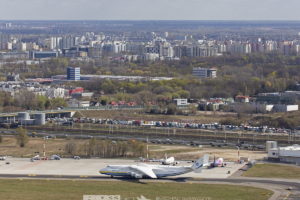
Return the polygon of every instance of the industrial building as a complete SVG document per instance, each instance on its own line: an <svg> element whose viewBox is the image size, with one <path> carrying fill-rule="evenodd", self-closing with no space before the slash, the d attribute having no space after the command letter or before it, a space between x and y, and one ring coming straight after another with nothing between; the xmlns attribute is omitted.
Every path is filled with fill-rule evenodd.
<svg viewBox="0 0 300 200"><path fill-rule="evenodd" d="M291 163L295 164L300 165L300 145L295 144L291 146L283 147L278 147L276 141L268 141L266 147L266 149L268 153L268 160L275 161L277 161L287 163Z"/></svg>
<svg viewBox="0 0 300 200"><path fill-rule="evenodd" d="M45 125L46 123L46 117L45 113L37 113L34 115L34 119L32 119L30 118L30 114L27 112L21 112L19 113L18 114L18 121L20 125Z"/></svg>

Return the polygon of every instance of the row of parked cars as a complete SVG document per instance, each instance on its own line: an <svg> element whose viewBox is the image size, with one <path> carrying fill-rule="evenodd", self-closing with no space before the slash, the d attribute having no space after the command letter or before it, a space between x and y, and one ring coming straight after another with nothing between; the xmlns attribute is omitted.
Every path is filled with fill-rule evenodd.
<svg viewBox="0 0 300 200"><path fill-rule="evenodd" d="M42 157L38 155L35 156L30 159L31 162L33 162L37 160L59 160L62 158L58 155L51 155L50 158L46 157Z"/></svg>
<svg viewBox="0 0 300 200"><path fill-rule="evenodd" d="M151 127L179 128L198 129L217 130L240 131L252 131L252 132L282 134L292 132L288 129L275 128L264 126L260 127L245 125L235 126L237 125L224 125L217 123L202 124L202 123L179 122L156 121L133 120L124 120L106 119L84 118L54 118L52 119L48 119L48 121L53 121L66 126L71 126L75 123L92 123L96 124L117 125L142 126Z"/></svg>
<svg viewBox="0 0 300 200"><path fill-rule="evenodd" d="M37 160L61 160L61 156L54 154L55 155L51 155L50 158L46 157L42 157L38 155L35 156L30 159L31 162L33 162ZM76 160L80 160L80 158L81 157L77 156L72 157Z"/></svg>

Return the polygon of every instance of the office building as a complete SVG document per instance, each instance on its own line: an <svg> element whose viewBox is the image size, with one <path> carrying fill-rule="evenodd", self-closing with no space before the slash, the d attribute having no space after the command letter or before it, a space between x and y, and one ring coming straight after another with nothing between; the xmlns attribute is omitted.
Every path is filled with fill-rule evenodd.
<svg viewBox="0 0 300 200"><path fill-rule="evenodd" d="M56 51L31 51L30 54L30 58L33 59L41 59L50 58L54 58L58 57L58 52Z"/></svg>
<svg viewBox="0 0 300 200"><path fill-rule="evenodd" d="M216 78L217 76L217 69L213 68L209 69L207 68L195 67L197 68L193 68L193 70L192 75L199 78Z"/></svg>
<svg viewBox="0 0 300 200"><path fill-rule="evenodd" d="M72 68L74 67L68 67L67 70L67 80L77 81L80 80L80 68L78 67Z"/></svg>

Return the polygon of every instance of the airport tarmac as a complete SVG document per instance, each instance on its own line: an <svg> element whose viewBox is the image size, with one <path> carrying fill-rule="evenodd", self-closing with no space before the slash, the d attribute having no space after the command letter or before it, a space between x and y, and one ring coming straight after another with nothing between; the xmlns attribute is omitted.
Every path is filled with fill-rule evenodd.
<svg viewBox="0 0 300 200"><path fill-rule="evenodd" d="M16 174L14 175L28 174L33 176L36 175L55 175L59 176L62 175L85 176L105 176L98 173L100 169L104 168L108 165L117 165L119 164L124 165L139 164L135 160L117 159L82 159L78 160L72 159L50 160L39 160L32 163L29 158L7 158L7 161L0 161L0 174L4 175L7 174ZM177 176L178 177L201 178L227 178L243 166L243 164L238 164L230 162L232 163L227 163L226 167L218 167L210 169L203 169L202 173L190 173ZM192 163L184 162L180 162L179 165L190 166L193 164ZM151 164L160 164L158 163L148 163ZM6 164L8 162L11 164ZM227 172L230 171L230 174Z"/></svg>

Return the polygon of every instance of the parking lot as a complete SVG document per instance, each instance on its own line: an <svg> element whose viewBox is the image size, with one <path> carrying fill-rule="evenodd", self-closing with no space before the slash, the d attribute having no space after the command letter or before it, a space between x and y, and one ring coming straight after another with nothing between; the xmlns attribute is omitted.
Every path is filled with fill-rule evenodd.
<svg viewBox="0 0 300 200"><path fill-rule="evenodd" d="M80 118L48 118L47 121L55 122L61 125L68 126L73 126L74 123L87 123L107 125L122 125L151 127L174 128L200 129L207 130L211 130L242 131L246 131L262 133L275 134L286 134L292 131L291 130L279 128L267 127L268 126L259 127L244 125L237 126L228 124L229 125L222 125L218 123L211 123L207 124L199 123L184 122L178 121L179 122L171 121L173 122L167 121L156 121L134 120L123 120L109 119L105 119L87 118L84 117Z"/></svg>

